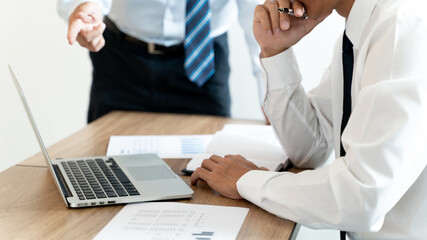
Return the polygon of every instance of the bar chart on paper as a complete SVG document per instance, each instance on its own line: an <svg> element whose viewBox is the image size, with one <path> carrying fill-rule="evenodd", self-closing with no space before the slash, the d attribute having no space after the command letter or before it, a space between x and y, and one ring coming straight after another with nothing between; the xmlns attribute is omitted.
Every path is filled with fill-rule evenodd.
<svg viewBox="0 0 427 240"><path fill-rule="evenodd" d="M248 212L247 208L229 207L163 202L162 202L160 203L149 203L129 204L123 208L97 236L95 239L151 239L174 240L186 239L193 240L235 239Z"/></svg>
<svg viewBox="0 0 427 240"><path fill-rule="evenodd" d="M214 232L208 232L204 231L200 233L194 233L191 235L195 237L195 239L200 240L207 240L214 236Z"/></svg>
<svg viewBox="0 0 427 240"><path fill-rule="evenodd" d="M204 146L203 141L200 137L188 137L186 138L182 138L181 141L181 150L182 154L194 154L203 153L206 147Z"/></svg>

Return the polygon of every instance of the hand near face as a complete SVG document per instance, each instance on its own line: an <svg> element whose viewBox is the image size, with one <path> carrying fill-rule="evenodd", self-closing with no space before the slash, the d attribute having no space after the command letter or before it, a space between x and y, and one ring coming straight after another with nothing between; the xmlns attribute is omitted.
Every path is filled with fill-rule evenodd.
<svg viewBox="0 0 427 240"><path fill-rule="evenodd" d="M205 159L202 163L201 167L197 168L195 172L191 175L191 184L196 185L199 180L203 180L213 189L222 195L229 198L238 199L242 198L238 192L236 184L240 177L246 173L251 170L268 170L265 168L260 168L251 162L239 155L226 155L224 158L219 156L213 155L209 159Z"/></svg>
<svg viewBox="0 0 427 240"><path fill-rule="evenodd" d="M298 0L268 0L262 5L258 5L255 10L253 29L254 35L261 48L262 57L270 57L286 50L298 42L316 26L328 16L328 15L318 18L310 18L310 14L307 19L302 18L304 11L304 5ZM278 11L279 7L294 9L294 16L287 15Z"/></svg>

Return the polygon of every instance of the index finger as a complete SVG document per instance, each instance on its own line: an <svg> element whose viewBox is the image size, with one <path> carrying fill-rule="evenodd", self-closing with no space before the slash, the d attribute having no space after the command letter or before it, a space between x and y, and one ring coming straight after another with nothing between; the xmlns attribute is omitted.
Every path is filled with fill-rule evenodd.
<svg viewBox="0 0 427 240"><path fill-rule="evenodd" d="M209 159L217 163L218 163L223 160L223 157L221 157L217 155L212 155Z"/></svg>
<svg viewBox="0 0 427 240"><path fill-rule="evenodd" d="M280 15L279 13L280 21L280 28L283 30L287 30L289 28L290 24L290 18L288 14L281 13ZM281 8L290 8L290 4L289 0L278 0L279 6Z"/></svg>
<svg viewBox="0 0 427 240"><path fill-rule="evenodd" d="M196 169L191 176L191 183L192 185L196 185L199 179L201 179L207 182L209 177L210 177L211 172L203 168L200 167Z"/></svg>
<svg viewBox="0 0 427 240"><path fill-rule="evenodd" d="M76 19L76 20L71 22L68 29L68 33L67 38L69 42L70 45L74 44L77 38L77 37L81 30L83 30L84 26L84 24L82 20L80 19Z"/></svg>

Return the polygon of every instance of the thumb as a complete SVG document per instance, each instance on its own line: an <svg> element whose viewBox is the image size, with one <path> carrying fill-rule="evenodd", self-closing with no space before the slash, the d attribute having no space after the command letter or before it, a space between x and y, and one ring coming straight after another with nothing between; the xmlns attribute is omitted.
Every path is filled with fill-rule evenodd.
<svg viewBox="0 0 427 240"><path fill-rule="evenodd" d="M91 23L95 22L95 21L94 17L89 14L85 12L78 12L76 15L76 19L80 19L85 23Z"/></svg>

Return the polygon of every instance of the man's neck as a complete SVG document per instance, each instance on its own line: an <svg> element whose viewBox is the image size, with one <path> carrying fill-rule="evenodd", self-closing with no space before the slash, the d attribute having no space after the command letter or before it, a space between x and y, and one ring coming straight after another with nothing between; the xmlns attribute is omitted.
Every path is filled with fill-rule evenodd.
<svg viewBox="0 0 427 240"><path fill-rule="evenodd" d="M334 9L336 10L338 14L347 19L353 5L355 1L356 0L343 0L339 1L336 8Z"/></svg>

